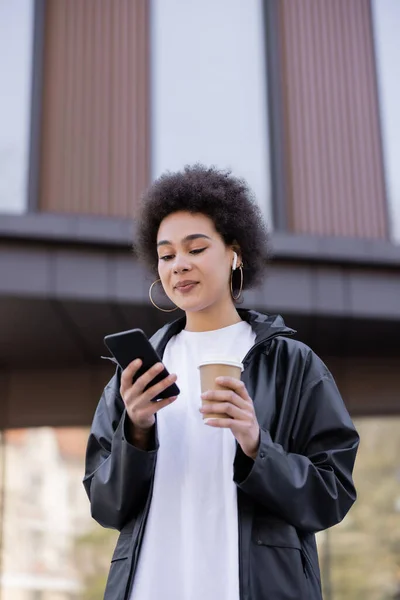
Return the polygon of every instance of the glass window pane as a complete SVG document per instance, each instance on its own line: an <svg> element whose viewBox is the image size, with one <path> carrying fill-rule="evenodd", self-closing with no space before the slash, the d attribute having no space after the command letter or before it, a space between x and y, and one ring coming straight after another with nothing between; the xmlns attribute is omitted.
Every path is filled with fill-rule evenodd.
<svg viewBox="0 0 400 600"><path fill-rule="evenodd" d="M383 144L389 212L390 216L393 242L400 243L400 113L399 109L400 103L400 2L396 0L373 0L372 5L373 9L376 55L383 140Z"/></svg>
<svg viewBox="0 0 400 600"><path fill-rule="evenodd" d="M34 0L0 0L0 157L0 212L9 212L20 213L25 211L27 206L27 193L29 157L32 56L33 32Z"/></svg>
<svg viewBox="0 0 400 600"><path fill-rule="evenodd" d="M271 223L269 163L267 88L265 59L263 3L239 0L203 0L199 2L182 2L178 0L153 0L152 5L152 143L153 176L159 176L163 171L181 169L186 164L198 162L223 168L231 168L234 174L245 178L254 192L267 219ZM208 34L205 44L204 30Z"/></svg>

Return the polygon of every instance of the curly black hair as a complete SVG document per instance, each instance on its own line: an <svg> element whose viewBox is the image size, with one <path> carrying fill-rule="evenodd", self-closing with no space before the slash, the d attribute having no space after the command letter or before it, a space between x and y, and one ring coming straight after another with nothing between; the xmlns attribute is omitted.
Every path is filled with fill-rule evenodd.
<svg viewBox="0 0 400 600"><path fill-rule="evenodd" d="M200 164L186 167L181 171L173 173L168 172L159 177L142 196L135 249L139 256L147 265L153 273L157 274L158 258L156 248L158 230L162 220L173 212L187 211L193 214L201 213L211 218L217 231L223 239L226 245L238 246L241 252L243 261L244 289L252 287L261 282L266 263L270 253L269 235L261 211L245 181L233 176L230 171L225 171L212 167L208 168Z"/></svg>

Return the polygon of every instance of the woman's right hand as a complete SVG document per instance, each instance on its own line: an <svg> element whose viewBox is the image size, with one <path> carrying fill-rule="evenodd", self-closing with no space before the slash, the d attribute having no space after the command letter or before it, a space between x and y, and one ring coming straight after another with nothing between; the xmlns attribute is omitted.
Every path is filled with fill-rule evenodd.
<svg viewBox="0 0 400 600"><path fill-rule="evenodd" d="M164 367L161 363L157 363L147 371L132 384L133 378L142 365L142 361L138 359L130 363L126 369L122 372L121 379L120 393L126 407L126 410L134 429L138 433L149 433L155 422L155 413L176 400L177 396L152 402L152 398L157 398L162 392L178 379L175 374L171 374L160 382L154 385L145 391L146 386L162 371Z"/></svg>

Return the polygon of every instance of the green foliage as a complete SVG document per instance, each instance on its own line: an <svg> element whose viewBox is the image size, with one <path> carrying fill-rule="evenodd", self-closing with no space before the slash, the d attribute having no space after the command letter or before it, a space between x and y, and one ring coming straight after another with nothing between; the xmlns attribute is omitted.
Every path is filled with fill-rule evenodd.
<svg viewBox="0 0 400 600"><path fill-rule="evenodd" d="M118 537L118 532L111 530L105 529L93 523L93 529L87 532L76 540L75 557L76 555L76 565L81 577L83 589L80 600L98 600L103 597L107 579L108 572L113 551Z"/></svg>
<svg viewBox="0 0 400 600"><path fill-rule="evenodd" d="M331 529L328 536L330 553L330 576L333 600L394 600L400 583L400 514L399 510L400 488L400 427L398 418L364 418L355 422L361 436L361 443L355 469L355 481L358 494L358 500L343 523ZM320 543L322 557L324 538L322 534Z"/></svg>

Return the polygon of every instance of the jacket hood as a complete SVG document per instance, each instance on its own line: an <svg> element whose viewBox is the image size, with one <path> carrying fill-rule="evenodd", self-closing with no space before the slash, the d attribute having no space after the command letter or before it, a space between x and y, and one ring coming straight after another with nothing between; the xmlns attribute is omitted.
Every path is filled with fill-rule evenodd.
<svg viewBox="0 0 400 600"><path fill-rule="evenodd" d="M278 335L293 335L296 331L286 326L281 315L266 315L253 310L238 309L238 313L242 319L250 324L256 335L255 346L263 342ZM182 317L172 322L167 324L155 333L150 340L153 346L162 357L166 346L169 340L183 330L186 324L186 317Z"/></svg>

